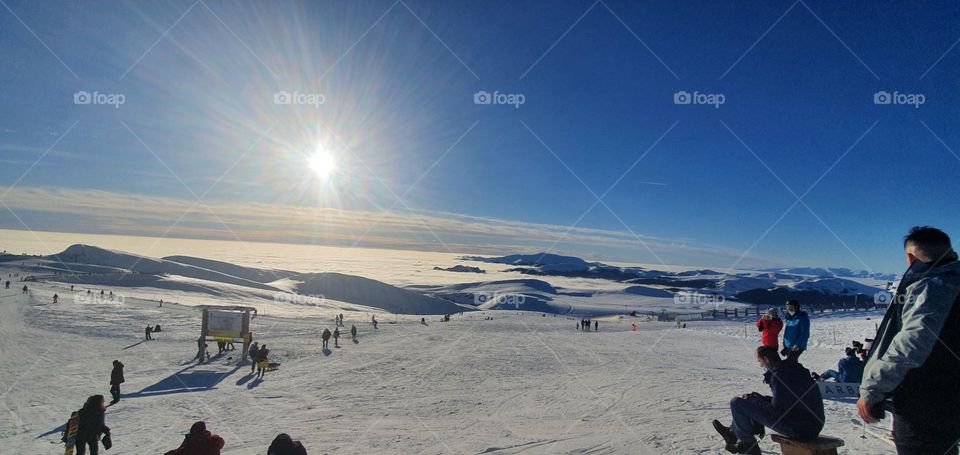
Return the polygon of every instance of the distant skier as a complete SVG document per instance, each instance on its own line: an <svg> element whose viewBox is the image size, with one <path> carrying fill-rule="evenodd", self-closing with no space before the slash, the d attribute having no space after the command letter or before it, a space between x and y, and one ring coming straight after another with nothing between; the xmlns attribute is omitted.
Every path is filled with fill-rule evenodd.
<svg viewBox="0 0 960 455"><path fill-rule="evenodd" d="M582 328L582 322L577 325L577 329L575 330L580 331Z"/></svg>
<svg viewBox="0 0 960 455"><path fill-rule="evenodd" d="M762 345L769 346L779 350L779 341L778 336L783 327L783 321L780 319L778 310L775 308L769 308L766 314L760 317L756 322L756 326L761 334Z"/></svg>
<svg viewBox="0 0 960 455"><path fill-rule="evenodd" d="M250 359L251 363L251 373L254 372L257 364L257 360L256 358L259 351L258 342L253 342L250 346L248 350L248 355Z"/></svg>
<svg viewBox="0 0 960 455"><path fill-rule="evenodd" d="M599 322L598 321L594 321L594 330L595 332L598 331L598 326Z"/></svg>
<svg viewBox="0 0 960 455"><path fill-rule="evenodd" d="M10 287L10 283L12 283L8 280L6 280L5 283L5 289L9 289Z"/></svg>
<svg viewBox="0 0 960 455"><path fill-rule="evenodd" d="M327 350L328 346L328 342L331 336L331 332L329 331L330 330L325 328L321 335L322 341L322 348Z"/></svg>
<svg viewBox="0 0 960 455"><path fill-rule="evenodd" d="M339 348L338 341L340 334L339 328L335 328L334 333L333 331L333 336L335 343L335 347Z"/></svg>
<svg viewBox="0 0 960 455"><path fill-rule="evenodd" d="M75 446L77 455L85 455L88 447L91 455L97 455L99 452L100 434L110 435L110 429L105 424L105 410L104 397L101 395L93 395L88 398L83 406L78 412L79 420Z"/></svg>
<svg viewBox="0 0 960 455"><path fill-rule="evenodd" d="M118 360L113 360L113 367L111 374L110 384L111 386L110 391L112 398L111 404L114 404L120 401L120 384L126 381L123 373L124 365Z"/></svg>
<svg viewBox="0 0 960 455"><path fill-rule="evenodd" d="M53 304L57 304L58 302L58 294L55 293L53 297Z"/></svg>
<svg viewBox="0 0 960 455"><path fill-rule="evenodd" d="M425 318L422 317L421 320L421 324L423 325L427 325L426 320L425 322Z"/></svg>
<svg viewBox="0 0 960 455"><path fill-rule="evenodd" d="M307 455L306 450L300 441L294 441L287 433L281 433L273 440L268 449L267 455Z"/></svg>
<svg viewBox="0 0 960 455"><path fill-rule="evenodd" d="M352 325L351 328L351 335L353 340L356 340L357 332L355 325Z"/></svg>
<svg viewBox="0 0 960 455"><path fill-rule="evenodd" d="M145 329L145 340L151 340L152 338L152 327L149 325L147 325Z"/></svg>
<svg viewBox="0 0 960 455"><path fill-rule="evenodd" d="M376 329L378 324L374 314L371 318L372 324L375 330Z"/></svg>
<svg viewBox="0 0 960 455"><path fill-rule="evenodd" d="M785 315L783 340L784 348L780 353L790 359L796 360L806 348L810 332L810 321L807 313L799 310L799 301L790 299L786 304L787 315Z"/></svg>
<svg viewBox="0 0 960 455"><path fill-rule="evenodd" d="M256 357L257 361L257 371L258 377L262 378L265 374L267 368L269 364L268 359L269 351L266 344L263 344L259 350Z"/></svg>
<svg viewBox="0 0 960 455"><path fill-rule="evenodd" d="M27 285L24 285L22 289L22 293L25 294L29 293L28 292L28 288Z"/></svg>
<svg viewBox="0 0 960 455"><path fill-rule="evenodd" d="M219 455L225 444L224 438L210 432L203 421L198 421L193 424L189 432L185 437L179 448L167 452L163 455Z"/></svg>

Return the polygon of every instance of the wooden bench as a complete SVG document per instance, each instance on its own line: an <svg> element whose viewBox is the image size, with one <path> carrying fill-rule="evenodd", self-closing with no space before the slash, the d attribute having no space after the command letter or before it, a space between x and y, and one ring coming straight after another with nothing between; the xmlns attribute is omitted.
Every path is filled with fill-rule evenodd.
<svg viewBox="0 0 960 455"><path fill-rule="evenodd" d="M800 440L792 439L782 435L776 434L772 434L771 439L780 445L782 455L837 455L837 448L845 445L842 439L827 436L821 436L814 440Z"/></svg>

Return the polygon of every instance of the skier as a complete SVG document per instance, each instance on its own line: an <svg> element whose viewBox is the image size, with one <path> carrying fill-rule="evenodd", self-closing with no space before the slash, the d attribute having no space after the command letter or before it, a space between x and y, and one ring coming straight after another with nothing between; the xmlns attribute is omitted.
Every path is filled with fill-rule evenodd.
<svg viewBox="0 0 960 455"><path fill-rule="evenodd" d="M581 323L577 325L577 329L575 330L580 331L582 327L582 321Z"/></svg>
<svg viewBox="0 0 960 455"><path fill-rule="evenodd" d="M25 294L29 293L28 292L28 288L27 285L24 285L22 289L22 293Z"/></svg>
<svg viewBox="0 0 960 455"><path fill-rule="evenodd" d="M266 344L263 344L259 350L256 356L257 362L257 374L261 379L265 374L266 370L269 364L268 361L268 357L269 351Z"/></svg>
<svg viewBox="0 0 960 455"><path fill-rule="evenodd" d="M353 340L356 340L357 332L355 325L352 325L351 328L351 335Z"/></svg>
<svg viewBox="0 0 960 455"><path fill-rule="evenodd" d="M598 321L594 321L594 330L595 332L598 331L598 326L599 322Z"/></svg>
<svg viewBox="0 0 960 455"><path fill-rule="evenodd" d="M333 333L333 337L335 341L335 347L339 348L338 341L340 334L339 328L335 328L334 332Z"/></svg>
<svg viewBox="0 0 960 455"><path fill-rule="evenodd" d="M222 437L212 433L207 429L204 421L198 421L193 424L189 432L185 437L179 448L167 452L163 455L219 455L225 443Z"/></svg>
<svg viewBox="0 0 960 455"><path fill-rule="evenodd" d="M256 358L259 351L258 342L253 342L250 346L248 350L248 355L250 359L251 363L251 373L254 372L257 364L257 360Z"/></svg>
<svg viewBox="0 0 960 455"><path fill-rule="evenodd" d="M91 455L97 455L99 452L100 434L105 434L109 436L111 430L105 424L105 409L104 398L101 394L88 397L83 407L78 411L79 419L76 441L76 451L77 455L85 455L87 447L89 447Z"/></svg>
<svg viewBox="0 0 960 455"><path fill-rule="evenodd" d="M58 294L55 293L53 297L53 304L57 304L58 302Z"/></svg>
<svg viewBox="0 0 960 455"><path fill-rule="evenodd" d="M10 282L11 281L7 280L5 282L5 289L9 289L10 287Z"/></svg>
<svg viewBox="0 0 960 455"><path fill-rule="evenodd" d="M786 304L787 313L784 318L784 331L783 340L784 348L780 352L788 358L795 360L799 357L806 348L809 337L810 323L807 313L799 310L799 301L791 299Z"/></svg>
<svg viewBox="0 0 960 455"><path fill-rule="evenodd" d="M273 440L268 449L267 455L307 455L306 450L300 441L294 441L287 433L281 433Z"/></svg>
<svg viewBox="0 0 960 455"><path fill-rule="evenodd" d="M341 327L345 327L343 322L344 318L343 314L341 313L339 316L340 323Z"/></svg>
<svg viewBox="0 0 960 455"><path fill-rule="evenodd" d="M327 329L325 328L321 336L322 338L322 346L323 350L328 348L328 342L331 336L331 332Z"/></svg>
<svg viewBox="0 0 960 455"><path fill-rule="evenodd" d="M124 365L118 360L113 360L113 367L111 374L110 384L111 386L110 391L112 398L111 404L119 403L120 399L120 384L125 382L123 371Z"/></svg>
<svg viewBox="0 0 960 455"><path fill-rule="evenodd" d="M376 328L377 330L377 323L376 319L374 314L371 318L372 324L375 330Z"/></svg>
<svg viewBox="0 0 960 455"><path fill-rule="evenodd" d="M145 329L145 340L151 340L152 338L151 334L152 332L152 327L149 325L147 325Z"/></svg>
<svg viewBox="0 0 960 455"><path fill-rule="evenodd" d="M769 346L779 350L779 342L778 337L780 332L783 327L783 321L780 319L778 310L775 308L769 308L765 315L761 316L756 322L756 326L761 334L762 345Z"/></svg>
<svg viewBox="0 0 960 455"><path fill-rule="evenodd" d="M810 376L810 372L795 360L781 359L775 348L768 346L761 346L756 349L756 357L761 367L765 368L764 382L770 385L772 397L753 392L734 397L729 403L733 422L728 428L715 419L712 423L714 428L723 438L728 452L757 455L761 454L756 436L765 433L764 427L769 427L776 432L790 438L808 440L816 440L824 425L824 408L819 388Z"/></svg>
<svg viewBox="0 0 960 455"><path fill-rule="evenodd" d="M903 246L909 267L902 277L894 298L888 307L869 351L857 405L860 417L869 424L882 417L882 408L892 405L894 442L899 453L919 454L923 453L958 454L956 442L960 436L960 396L956 388L960 380L960 360L956 357L960 349L960 277L960 262L947 234L934 227L913 227L904 240Z"/></svg>

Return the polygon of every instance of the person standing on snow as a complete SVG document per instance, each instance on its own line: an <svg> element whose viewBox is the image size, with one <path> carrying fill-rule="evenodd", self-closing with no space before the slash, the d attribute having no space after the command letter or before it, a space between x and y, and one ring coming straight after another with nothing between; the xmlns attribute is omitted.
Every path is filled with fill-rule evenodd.
<svg viewBox="0 0 960 455"><path fill-rule="evenodd" d="M266 370L269 365L268 361L268 357L269 351L264 343L258 351L256 358L257 372L258 375L261 379L265 374Z"/></svg>
<svg viewBox="0 0 960 455"><path fill-rule="evenodd" d="M339 347L338 342L339 337L340 335L339 328L335 328L334 333L333 331L333 336L335 343L335 347Z"/></svg>
<svg viewBox="0 0 960 455"><path fill-rule="evenodd" d="M101 395L93 395L88 398L83 406L78 413L79 420L75 446L77 455L85 455L88 446L90 450L90 455L95 455L99 454L100 434L110 434L110 429L105 424L105 410L104 397Z"/></svg>
<svg viewBox="0 0 960 455"><path fill-rule="evenodd" d="M185 437L179 448L167 452L163 455L220 455L221 451L225 444L224 438L210 432L203 421L198 421L193 424L189 432Z"/></svg>
<svg viewBox="0 0 960 455"><path fill-rule="evenodd" d="M328 346L328 342L331 336L331 331L330 333L329 329L325 328L321 336L322 340L322 348L327 350Z"/></svg>
<svg viewBox="0 0 960 455"><path fill-rule="evenodd" d="M111 374L110 384L111 386L110 391L112 398L111 404L119 403L120 399L120 384L125 382L123 371L124 365L118 360L113 360L113 367Z"/></svg>
<svg viewBox="0 0 960 455"><path fill-rule="evenodd" d="M599 321L594 321L594 331L597 332L598 330Z"/></svg>
<svg viewBox="0 0 960 455"><path fill-rule="evenodd" d="M248 355L250 359L251 363L251 372L252 374L255 370L257 362L257 356L259 349L258 342L253 342L250 346L248 350Z"/></svg>
<svg viewBox="0 0 960 455"><path fill-rule="evenodd" d="M779 343L778 336L783 327L783 321L780 319L778 310L775 308L769 308L766 314L760 317L756 322L756 326L761 334L762 345L769 346L779 350Z"/></svg>
<svg viewBox="0 0 960 455"><path fill-rule="evenodd" d="M960 437L960 393L956 392L960 379L960 310L960 262L947 234L934 227L913 227L903 241L904 250L909 267L902 277L894 298L889 305L868 353L857 405L860 417L869 424L882 417L882 408L893 413L893 438L899 454L958 454L957 441Z"/></svg>
<svg viewBox="0 0 960 455"><path fill-rule="evenodd" d="M786 304L786 314L784 318L784 331L783 340L784 348L779 352L789 360L797 360L798 358L807 347L810 330L810 324L809 317L806 312L799 310L799 301L791 299Z"/></svg>
<svg viewBox="0 0 960 455"><path fill-rule="evenodd" d="M352 339L355 340L356 340L357 332L355 325L352 325L351 327L351 331Z"/></svg>

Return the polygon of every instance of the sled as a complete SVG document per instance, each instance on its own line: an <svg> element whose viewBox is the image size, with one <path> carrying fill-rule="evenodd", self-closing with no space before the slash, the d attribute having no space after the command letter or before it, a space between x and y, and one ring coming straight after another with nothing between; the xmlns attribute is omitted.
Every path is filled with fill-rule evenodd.
<svg viewBox="0 0 960 455"><path fill-rule="evenodd" d="M72 455L74 454L79 423L79 416L78 411L72 412L65 429L63 439L66 445L65 450L65 455Z"/></svg>
<svg viewBox="0 0 960 455"><path fill-rule="evenodd" d="M268 365L266 369L264 370L269 372L271 371L275 371L279 369L280 365L280 363L268 363Z"/></svg>

